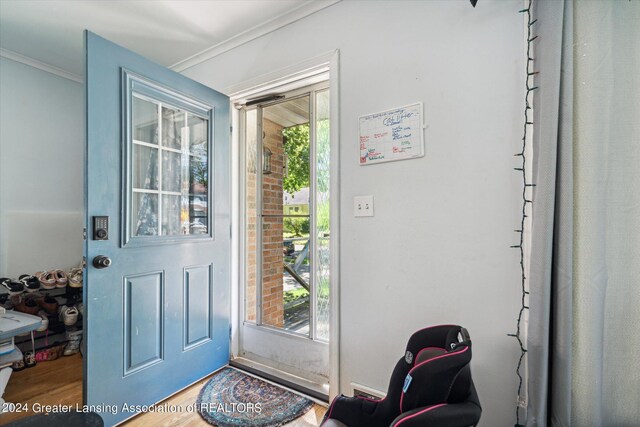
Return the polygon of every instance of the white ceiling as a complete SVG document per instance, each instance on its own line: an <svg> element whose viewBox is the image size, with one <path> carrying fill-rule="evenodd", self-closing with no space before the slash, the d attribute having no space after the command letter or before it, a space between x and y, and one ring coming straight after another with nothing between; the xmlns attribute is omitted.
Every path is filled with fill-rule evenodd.
<svg viewBox="0 0 640 427"><path fill-rule="evenodd" d="M311 1L307 0L171 0L110 0L0 0L0 47L4 56L16 53L45 63L77 75L82 75L83 30L87 29L97 34L166 66L176 65L175 69L184 69L189 63L177 64L201 52L200 58L213 55L294 21L336 2L336 0Z"/></svg>

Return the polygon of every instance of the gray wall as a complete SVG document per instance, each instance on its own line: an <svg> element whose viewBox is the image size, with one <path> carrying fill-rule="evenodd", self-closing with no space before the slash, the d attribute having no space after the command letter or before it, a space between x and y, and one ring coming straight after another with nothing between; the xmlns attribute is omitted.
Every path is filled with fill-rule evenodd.
<svg viewBox="0 0 640 427"><path fill-rule="evenodd" d="M474 341L473 373L484 408L482 426L496 426L513 424L517 379L514 372L519 352L514 340L505 335L514 331L519 303L519 257L509 246L519 237L513 231L518 223L520 181L512 169L521 139L524 79L523 32L522 1L482 1L475 10L467 1L379 2L345 1L187 70L183 73L220 90L332 50L340 48L340 78L341 270L340 287L341 323L341 390L349 393L351 380L384 391L393 366L402 353L408 336L416 329L435 324L458 323L468 327ZM415 102L423 101L426 120L426 154L425 158L363 167L358 165L358 116ZM353 218L353 196L370 195L375 197L375 218Z"/></svg>
<svg viewBox="0 0 640 427"><path fill-rule="evenodd" d="M33 273L38 270L58 268L68 269L79 264L82 256L83 161L83 85L5 58L0 59L0 277L16 277L21 274Z"/></svg>

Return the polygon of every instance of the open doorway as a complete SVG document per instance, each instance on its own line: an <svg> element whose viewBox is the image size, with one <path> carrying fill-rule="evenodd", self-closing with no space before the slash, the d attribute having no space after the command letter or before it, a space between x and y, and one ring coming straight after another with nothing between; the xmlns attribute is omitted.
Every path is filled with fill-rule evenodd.
<svg viewBox="0 0 640 427"><path fill-rule="evenodd" d="M329 81L325 81L252 99L240 106L242 137L241 141L242 217L243 244L240 289L240 334L238 356L233 362L258 370L325 400L328 396L331 292L331 184L330 103Z"/></svg>

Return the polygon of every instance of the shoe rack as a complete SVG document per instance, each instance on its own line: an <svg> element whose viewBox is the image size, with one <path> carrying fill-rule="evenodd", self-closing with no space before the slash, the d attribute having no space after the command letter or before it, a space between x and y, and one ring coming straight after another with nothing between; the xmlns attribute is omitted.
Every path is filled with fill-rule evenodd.
<svg viewBox="0 0 640 427"><path fill-rule="evenodd" d="M72 326L66 326L60 318L58 313L47 315L49 320L48 330L44 331L34 331L35 347L37 351L55 344L64 344L66 341L65 331ZM73 288L68 286L64 288L57 288L49 290L40 289L39 294L43 296L49 296L55 298L58 303L58 308L64 305L71 306L83 301L82 288ZM22 352L31 351L31 335L15 336L15 344ZM83 326L83 321L82 316L79 312L77 321L73 326L78 330L82 330Z"/></svg>

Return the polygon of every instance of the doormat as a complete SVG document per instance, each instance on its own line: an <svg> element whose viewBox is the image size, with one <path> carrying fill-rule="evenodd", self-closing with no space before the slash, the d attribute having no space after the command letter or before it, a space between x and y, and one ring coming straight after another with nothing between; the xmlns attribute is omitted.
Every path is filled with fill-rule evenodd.
<svg viewBox="0 0 640 427"><path fill-rule="evenodd" d="M200 392L197 399L197 406L199 414L210 424L220 427L259 427L280 426L301 416L313 407L313 402L306 398L232 368L227 367L216 373L205 385Z"/></svg>

